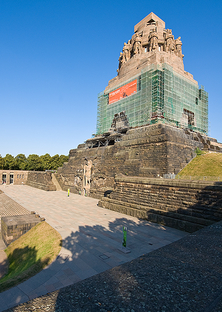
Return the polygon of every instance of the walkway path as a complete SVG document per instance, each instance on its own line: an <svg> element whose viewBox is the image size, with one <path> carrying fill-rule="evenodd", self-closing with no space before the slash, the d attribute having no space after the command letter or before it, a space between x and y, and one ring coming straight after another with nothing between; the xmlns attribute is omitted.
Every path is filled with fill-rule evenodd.
<svg viewBox="0 0 222 312"><path fill-rule="evenodd" d="M69 198L66 192L61 191L57 192L47 192L27 186L15 186L11 185L6 187L0 186L0 187L7 195L28 210L33 210L39 213L41 217L45 217L47 222L59 232L63 239L63 246L59 255L53 263L35 276L13 288L0 294L0 311L66 286L67 286L114 267L132 260L144 254L159 248L186 236L186 233L159 225L139 220L136 218L98 207L96 199L84 197L77 195L71 193ZM127 246L130 248L131 252L127 254L122 253L118 248L121 247L122 235L122 226L128 226Z"/></svg>

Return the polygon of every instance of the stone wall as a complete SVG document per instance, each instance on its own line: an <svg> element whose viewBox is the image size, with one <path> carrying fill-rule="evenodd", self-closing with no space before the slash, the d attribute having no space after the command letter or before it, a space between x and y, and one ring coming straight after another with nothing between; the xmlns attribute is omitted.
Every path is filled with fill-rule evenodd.
<svg viewBox="0 0 222 312"><path fill-rule="evenodd" d="M115 186L114 191L101 199L98 206L113 210L147 220L189 232L193 232L222 219L222 182L208 182L192 181L192 182L177 180L161 179L157 179L138 177L131 177L117 176L115 179Z"/></svg>
<svg viewBox="0 0 222 312"><path fill-rule="evenodd" d="M103 146L92 148L86 148L87 144L82 144L76 149L70 151L68 163L64 164L63 167L58 169L56 177L63 190L67 190L69 188L71 192L98 198L104 195L105 192L113 189L114 185L114 178L115 174L122 174L126 176L153 177L163 176L163 174L172 173L178 173L195 155L195 149L204 147L203 143L196 133L163 124L156 124L147 126L129 129L126 134L122 134L118 141L109 146Z"/></svg>
<svg viewBox="0 0 222 312"><path fill-rule="evenodd" d="M1 219L1 228L2 238L4 242L7 246L14 241L24 234L37 224L41 222L41 219L37 216L33 214L29 214L25 215L19 215L15 216L3 217Z"/></svg>
<svg viewBox="0 0 222 312"><path fill-rule="evenodd" d="M47 191L56 191L56 187L52 181L52 174L53 173L49 172L30 171L29 170L26 184L33 187L41 189Z"/></svg>
<svg viewBox="0 0 222 312"><path fill-rule="evenodd" d="M0 183L8 185L10 184L19 185L26 184L27 179L28 175L28 171L16 170L0 170ZM10 177L11 175L11 179Z"/></svg>

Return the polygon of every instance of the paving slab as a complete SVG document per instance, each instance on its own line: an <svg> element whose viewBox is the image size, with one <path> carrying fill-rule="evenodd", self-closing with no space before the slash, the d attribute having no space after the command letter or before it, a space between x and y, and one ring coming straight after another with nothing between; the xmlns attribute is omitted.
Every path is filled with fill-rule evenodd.
<svg viewBox="0 0 222 312"><path fill-rule="evenodd" d="M18 296L12 296L10 300L10 305L15 305L26 300L32 299L45 294L52 290L57 289L85 279L119 265L127 262L161 247L176 241L187 235L187 233L160 225L152 223L102 208L97 206L98 200L73 194L68 197L66 192L61 191L57 192L48 192L23 185L20 186L10 185L5 187L0 186L7 196L29 211L33 210L38 213L53 227L61 234L63 241L63 246L57 259L50 265L42 271L33 277L19 285L7 291L7 294L17 290ZM121 247L123 236L122 230L124 225L128 228L127 239L127 243L130 247L131 253L123 253L118 249ZM0 301L4 302L4 310L7 303L5 300L5 292L0 293ZM71 276L67 276L64 272L68 267L75 273ZM3 309L0 304L0 312Z"/></svg>
<svg viewBox="0 0 222 312"><path fill-rule="evenodd" d="M27 302L4 312L21 312L28 311L55 312L79 311L90 312L95 311L132 312L222 312L222 221L221 221L185 237L179 240L131 261L91 277Z"/></svg>

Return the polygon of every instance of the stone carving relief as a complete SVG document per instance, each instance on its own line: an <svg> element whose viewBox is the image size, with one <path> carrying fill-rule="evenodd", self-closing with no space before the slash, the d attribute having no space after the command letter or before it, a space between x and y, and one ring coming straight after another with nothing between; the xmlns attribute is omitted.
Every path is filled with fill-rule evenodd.
<svg viewBox="0 0 222 312"><path fill-rule="evenodd" d="M118 113L114 115L114 117L113 121L111 125L111 130L113 129L118 130L124 128L129 128L129 122L126 114L124 110L123 112Z"/></svg>
<svg viewBox="0 0 222 312"><path fill-rule="evenodd" d="M166 48L166 52L170 52L170 53L174 52L175 48L175 43L174 36L172 34L172 30L167 29L166 36L165 46Z"/></svg>
<svg viewBox="0 0 222 312"><path fill-rule="evenodd" d="M124 53L120 52L119 61L119 67L117 71L119 74L119 71L122 66L125 62L124 59L123 54Z"/></svg>
<svg viewBox="0 0 222 312"><path fill-rule="evenodd" d="M83 166L83 178L82 195L86 195L88 196L90 192L91 181L92 165L92 160L85 159L85 164Z"/></svg>
<svg viewBox="0 0 222 312"><path fill-rule="evenodd" d="M136 54L140 54L142 49L141 42L141 40L138 34L136 34L136 36L134 40L133 51L134 56Z"/></svg>
<svg viewBox="0 0 222 312"><path fill-rule="evenodd" d="M148 34L144 31L140 31L140 33L136 32L128 42L124 44L122 51L119 57L119 67L117 71L119 73L122 66L126 63L133 57L140 54L148 52L158 52L156 51L166 52L177 56L183 60L184 55L182 53L182 44L181 37L174 39L171 29L162 29L164 28L159 29L158 20L157 22L153 21L152 24L156 26L155 28L150 28ZM147 26L151 25L149 22Z"/></svg>
<svg viewBox="0 0 222 312"><path fill-rule="evenodd" d="M130 41L129 39L128 43L124 43L123 51L122 55L123 53L123 58L126 63L130 58L131 56L131 46Z"/></svg>
<svg viewBox="0 0 222 312"><path fill-rule="evenodd" d="M159 45L158 44L158 36L156 32L152 32L149 37L149 42L150 50L148 51L152 52L150 51L154 51L158 50Z"/></svg>
<svg viewBox="0 0 222 312"><path fill-rule="evenodd" d="M175 53L181 58L185 57L184 56L182 53L182 44L181 37L178 37L175 41L176 50Z"/></svg>

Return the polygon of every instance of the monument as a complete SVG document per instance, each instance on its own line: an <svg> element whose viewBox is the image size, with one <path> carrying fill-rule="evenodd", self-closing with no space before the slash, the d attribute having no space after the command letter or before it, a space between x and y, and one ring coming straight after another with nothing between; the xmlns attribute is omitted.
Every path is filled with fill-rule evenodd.
<svg viewBox="0 0 222 312"><path fill-rule="evenodd" d="M175 39L170 29L165 29L165 22L152 12L134 27L134 33L131 39L124 45L119 58L119 62L118 75L109 82L105 90L99 94L98 103L97 134L101 134L105 132L109 129L113 119L114 114L124 111L128 118L131 127L153 124L160 120L165 123L181 127L185 127L201 133L207 134L208 130L208 95L202 86L199 89L197 81L194 80L192 75L184 70L181 36Z"/></svg>
<svg viewBox="0 0 222 312"><path fill-rule="evenodd" d="M221 151L221 145L214 139L208 137L208 95L203 87L198 88L198 83L194 80L192 75L184 70L181 38L174 38L172 30L165 28L165 23L152 12L134 27L134 33L131 39L124 45L119 57L119 65L116 77L110 80L104 91L99 94L98 101L97 133L92 138L87 140L76 149L70 150L68 163L58 170L56 177L62 189L75 193L100 198L107 195L115 186L115 175L151 178L158 178L168 174L177 174L195 155L196 148L218 151Z"/></svg>

